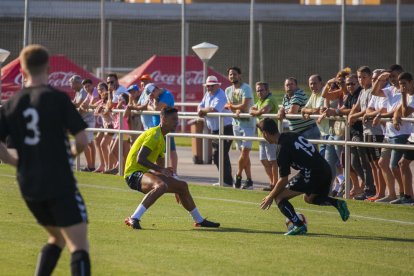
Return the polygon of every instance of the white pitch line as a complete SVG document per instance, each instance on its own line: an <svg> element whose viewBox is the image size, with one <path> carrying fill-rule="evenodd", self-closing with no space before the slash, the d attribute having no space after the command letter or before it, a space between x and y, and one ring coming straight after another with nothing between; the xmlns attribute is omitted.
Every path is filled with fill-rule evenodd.
<svg viewBox="0 0 414 276"><path fill-rule="evenodd" d="M193 198L213 201L217 201L233 203L248 205L254 205L259 207L260 203L254 202L250 202L237 200L220 198L213 198L201 196L193 196ZM414 225L414 222L395 220L375 217L371 217L351 214L351 218L355 218L366 219L370 220L387 222L392 223L396 223L408 225ZM108 187L91 184L78 183L79 186L84 187L99 189L110 190L124 192L136 192L132 190L127 188ZM304 208L295 208L298 210L318 213L322 213L332 215L337 215L337 212L324 211ZM12 178L16 176L10 175L6 175L0 174L0 176L8 177ZM171 196L173 194L167 194Z"/></svg>

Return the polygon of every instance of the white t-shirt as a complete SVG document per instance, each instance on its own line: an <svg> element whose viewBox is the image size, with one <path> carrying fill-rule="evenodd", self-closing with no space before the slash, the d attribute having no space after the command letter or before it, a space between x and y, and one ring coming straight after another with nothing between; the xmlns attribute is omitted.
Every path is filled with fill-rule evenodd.
<svg viewBox="0 0 414 276"><path fill-rule="evenodd" d="M129 95L130 94L127 90L126 88L121 85L120 84L117 90L116 90L114 94L113 93L112 103L118 103L118 99L120 95L124 93Z"/></svg>
<svg viewBox="0 0 414 276"><path fill-rule="evenodd" d="M399 90L393 86L389 86L391 87L384 88L383 91L385 95L388 99L387 112L390 112L396 109L401 102L401 94ZM412 123L408 122L402 121L400 125L400 130L396 130L394 127L393 123L391 121L386 123L386 127L387 137L393 137L401 135L410 135L413 129ZM413 97L409 97L408 101L408 106L413 107L414 109L414 104Z"/></svg>
<svg viewBox="0 0 414 276"><path fill-rule="evenodd" d="M376 110L382 110L384 107L386 110L388 103L388 98L386 97L381 97L372 95L372 96L368 104L368 108L370 108ZM380 125L383 132L383 135L386 135L386 129L384 123L381 123Z"/></svg>

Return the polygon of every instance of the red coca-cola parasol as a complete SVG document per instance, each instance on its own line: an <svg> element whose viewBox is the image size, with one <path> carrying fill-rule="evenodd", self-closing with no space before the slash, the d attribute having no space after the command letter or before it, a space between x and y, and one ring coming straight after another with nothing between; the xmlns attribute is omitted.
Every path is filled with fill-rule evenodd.
<svg viewBox="0 0 414 276"><path fill-rule="evenodd" d="M94 85L101 81L94 76L94 75L80 67L63 55L55 55L50 57L50 65L49 84L58 89L67 93L73 99L74 93L69 84L69 79L74 75L78 75L83 79L87 78L92 80ZM17 58L2 68L1 72L2 90L2 99L6 100L22 88L22 78L20 62L18 58Z"/></svg>

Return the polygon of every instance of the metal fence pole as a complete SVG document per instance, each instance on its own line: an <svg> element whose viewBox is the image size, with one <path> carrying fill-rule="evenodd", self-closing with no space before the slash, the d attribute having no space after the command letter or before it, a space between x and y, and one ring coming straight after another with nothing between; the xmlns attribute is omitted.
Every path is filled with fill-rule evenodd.
<svg viewBox="0 0 414 276"><path fill-rule="evenodd" d="M342 0L341 15L341 19L340 38L340 65L339 70L343 69L345 66L345 50L346 30L346 0Z"/></svg>
<svg viewBox="0 0 414 276"><path fill-rule="evenodd" d="M265 81L264 72L264 59L263 54L264 56L263 45L263 24L261 23L259 23L258 33L259 37L259 52L260 70L260 81Z"/></svg>
<svg viewBox="0 0 414 276"><path fill-rule="evenodd" d="M118 155L118 161L119 175L122 176L123 174L123 159L124 161L123 154L123 135L121 131L122 131L123 127L123 112L119 112L119 122L118 143L119 141L118 150L119 150Z"/></svg>
<svg viewBox="0 0 414 276"><path fill-rule="evenodd" d="M29 31L29 11L30 13L29 7L30 5L29 0L25 0L24 20L24 26L23 43L23 47L27 46L28 45Z"/></svg>
<svg viewBox="0 0 414 276"><path fill-rule="evenodd" d="M183 0L181 6L181 14L182 12L181 19L181 77L182 75L181 84L181 102L183 103L185 102L186 84L186 7L185 0ZM181 132L185 132L185 121L183 118L181 121ZM185 113L185 107L183 104L181 107L181 111Z"/></svg>
<svg viewBox="0 0 414 276"><path fill-rule="evenodd" d="M219 116L219 159L219 184L220 186L224 186L224 141L221 137L222 134L223 136L224 129L223 125L224 119L222 116Z"/></svg>
<svg viewBox="0 0 414 276"><path fill-rule="evenodd" d="M401 25L400 10L401 0L397 0L396 3L396 64L400 64L401 46Z"/></svg>
<svg viewBox="0 0 414 276"><path fill-rule="evenodd" d="M254 64L254 9L255 1L253 0L251 0L250 13L250 40L249 45L250 43L249 50L249 85L252 86L253 86L253 82L254 74L253 76Z"/></svg>
<svg viewBox="0 0 414 276"><path fill-rule="evenodd" d="M101 0L100 9L100 14L101 18L100 25L100 62L102 78L105 76L105 0Z"/></svg>
<svg viewBox="0 0 414 276"><path fill-rule="evenodd" d="M350 197L350 188L351 184L350 177L350 165L351 167L350 160L351 156L350 155L350 147L347 143L350 139L350 129L349 127L345 127L345 143L344 147L345 153L345 166L344 170L345 184L345 196L348 200ZM346 122L348 121L346 116L345 118Z"/></svg>
<svg viewBox="0 0 414 276"><path fill-rule="evenodd" d="M165 162L165 166L166 168L171 167L170 161L171 149L171 136L168 134L167 134L165 139L166 141L166 147Z"/></svg>
<svg viewBox="0 0 414 276"><path fill-rule="evenodd" d="M203 164L208 164L208 139L204 138L203 138L202 143ZM207 82L206 81L207 75L208 66L207 68L207 61L203 61L203 83ZM204 118L203 131L204 134L208 133L206 121ZM207 88L204 88L204 94L207 93L205 89Z"/></svg>
<svg viewBox="0 0 414 276"><path fill-rule="evenodd" d="M112 30L113 30L112 26L113 27L112 21L108 21L108 35L107 48L108 46L107 61L109 70L112 71L112 48L113 34ZM104 78L104 75L103 76Z"/></svg>

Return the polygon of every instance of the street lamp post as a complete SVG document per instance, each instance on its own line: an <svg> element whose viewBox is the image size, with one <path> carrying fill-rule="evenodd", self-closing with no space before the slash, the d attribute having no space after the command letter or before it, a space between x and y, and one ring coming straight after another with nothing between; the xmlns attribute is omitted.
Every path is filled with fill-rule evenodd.
<svg viewBox="0 0 414 276"><path fill-rule="evenodd" d="M10 54L10 52L6 50L0 48L0 104L1 106L2 98L2 85L1 78L2 74L1 73L2 63L7 59Z"/></svg>
<svg viewBox="0 0 414 276"><path fill-rule="evenodd" d="M199 44L192 47L193 50L202 61L203 63L203 83L205 83L207 77L208 71L207 72L208 67L207 65L209 60L212 58L219 48L218 46L205 42ZM202 152L203 156L203 163L206 164L209 162L208 157L208 139L203 139L203 148ZM204 128L203 132L207 134L207 130L206 123L204 123ZM204 93L206 93L206 89L204 86Z"/></svg>

